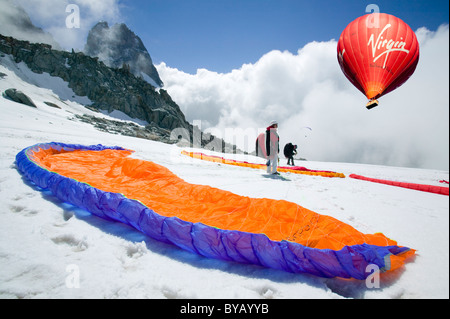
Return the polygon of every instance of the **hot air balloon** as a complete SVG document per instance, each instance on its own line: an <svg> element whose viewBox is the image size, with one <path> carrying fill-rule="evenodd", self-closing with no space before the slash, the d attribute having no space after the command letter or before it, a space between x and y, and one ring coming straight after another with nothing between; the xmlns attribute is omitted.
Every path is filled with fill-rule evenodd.
<svg viewBox="0 0 450 319"><path fill-rule="evenodd" d="M383 13L371 13L358 18L349 24L341 34L337 47L338 59L341 69L350 82L364 94L369 100L366 106L369 110L378 105L377 99L397 88L407 81L414 72L419 60L419 45L415 34L405 22L395 16Z"/></svg>

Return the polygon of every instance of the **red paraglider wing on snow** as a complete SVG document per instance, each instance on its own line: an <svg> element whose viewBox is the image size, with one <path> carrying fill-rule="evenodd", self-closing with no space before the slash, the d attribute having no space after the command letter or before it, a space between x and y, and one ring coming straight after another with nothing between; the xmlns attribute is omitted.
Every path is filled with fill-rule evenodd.
<svg viewBox="0 0 450 319"><path fill-rule="evenodd" d="M383 179L372 178L354 174L349 175L350 178L362 180L383 184L399 187L411 189L419 191L427 192L449 196L449 187L443 187L439 186L422 184L406 182L395 181Z"/></svg>

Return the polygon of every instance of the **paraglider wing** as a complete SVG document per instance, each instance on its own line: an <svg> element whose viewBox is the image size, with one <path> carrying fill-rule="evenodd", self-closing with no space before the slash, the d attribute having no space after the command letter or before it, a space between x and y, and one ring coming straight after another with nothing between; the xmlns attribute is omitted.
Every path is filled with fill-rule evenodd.
<svg viewBox="0 0 450 319"><path fill-rule="evenodd" d="M266 164L251 163L244 161L240 161L212 155L209 155L197 152L188 152L183 150L181 153L183 155L202 160L207 161L236 166L246 167L250 168L259 169L265 169L267 168ZM290 167L283 166L279 166L279 172L286 172L296 174L300 174L317 176L330 177L345 178L345 175L342 173L330 171L322 170L312 170L305 167L296 166Z"/></svg>
<svg viewBox="0 0 450 319"><path fill-rule="evenodd" d="M416 251L402 246L380 233L365 234L331 216L321 215L292 202L263 198L251 198L208 186L191 184L181 179L165 167L152 162L128 157L133 151L118 147L71 145L59 143L47 143L31 146L21 151L16 157L17 167L22 174L38 186L51 192L59 199L84 209L100 217L128 224L154 239L173 244L181 248L207 257L252 264L298 273L307 273L324 277L336 277L366 279L370 274L367 270L368 265L377 265L381 271L393 270L402 266Z"/></svg>
<svg viewBox="0 0 450 319"><path fill-rule="evenodd" d="M312 133L312 129L313 128L309 127L304 126L306 127L301 127L301 130L302 132L305 131L305 138L309 136L308 135L311 131Z"/></svg>
<svg viewBox="0 0 450 319"><path fill-rule="evenodd" d="M439 186L422 184L406 182L402 182L383 179L372 178L354 174L350 174L349 177L355 179L363 180L371 182L379 183L393 186L406 188L415 190L420 191L427 192L449 196L449 187L443 187Z"/></svg>
<svg viewBox="0 0 450 319"><path fill-rule="evenodd" d="M392 15L381 13L373 13L358 18L349 24L343 31L338 42L337 49L338 61L342 71L349 81L371 101L376 99L396 89L406 82L414 72L419 60L419 45L415 34L409 26L402 20Z"/></svg>

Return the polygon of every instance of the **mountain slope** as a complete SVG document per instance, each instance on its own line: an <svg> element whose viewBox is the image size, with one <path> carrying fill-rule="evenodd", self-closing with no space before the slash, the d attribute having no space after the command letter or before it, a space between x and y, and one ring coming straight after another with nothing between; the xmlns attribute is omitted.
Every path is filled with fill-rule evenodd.
<svg viewBox="0 0 450 319"><path fill-rule="evenodd" d="M174 102L164 90L156 91L155 87L142 79L134 76L127 68L110 68L96 58L90 57L80 52L79 53L53 50L49 45L31 43L0 35L0 51L13 57L16 63L24 62L32 71L40 74L47 73L52 76L58 77L68 83L77 96L85 96L92 101L90 107L111 113L115 110L119 110L132 118L137 118L165 129L170 130L177 128L189 128L190 124L186 120L178 105Z"/></svg>

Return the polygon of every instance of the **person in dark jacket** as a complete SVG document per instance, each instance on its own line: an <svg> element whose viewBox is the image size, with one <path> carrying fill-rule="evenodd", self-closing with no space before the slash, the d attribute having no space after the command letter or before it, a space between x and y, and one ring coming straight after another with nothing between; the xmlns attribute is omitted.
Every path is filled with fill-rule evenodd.
<svg viewBox="0 0 450 319"><path fill-rule="evenodd" d="M297 145L293 145L292 143L289 143L285 145L284 150L284 154L285 156L288 160L287 165L290 165L295 166L294 161L294 156L297 155Z"/></svg>

